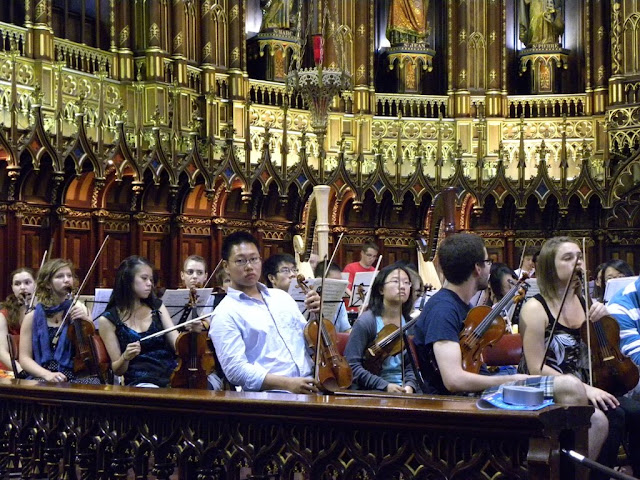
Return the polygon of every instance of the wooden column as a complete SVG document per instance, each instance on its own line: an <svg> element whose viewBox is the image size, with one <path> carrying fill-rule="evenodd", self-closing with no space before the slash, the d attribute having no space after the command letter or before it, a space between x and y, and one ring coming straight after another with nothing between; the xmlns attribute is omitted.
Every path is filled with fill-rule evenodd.
<svg viewBox="0 0 640 480"><path fill-rule="evenodd" d="M608 79L610 75L610 66L607 62L607 53L610 43L610 33L608 23L605 21L608 14L608 10L604 1L597 1L587 0L587 7L592 7L587 9L587 16L590 27L588 30L590 37L588 45L591 49L590 55L586 51L585 60L589 58L591 67L587 73L587 92L591 91L591 106L590 111L584 113L591 114L604 114L608 104Z"/></svg>
<svg viewBox="0 0 640 480"><path fill-rule="evenodd" d="M54 58L54 49L53 42L54 36L52 24L52 0L26 0L25 5L25 25L27 29L26 55L34 59L51 60Z"/></svg>
<svg viewBox="0 0 640 480"><path fill-rule="evenodd" d="M467 3L450 1L448 14L454 27L450 37L451 46L451 50L453 54L452 63L454 95L454 115L457 117L468 117L470 114L470 93L468 89L468 77L469 73L467 65L468 43L469 32L467 18Z"/></svg>

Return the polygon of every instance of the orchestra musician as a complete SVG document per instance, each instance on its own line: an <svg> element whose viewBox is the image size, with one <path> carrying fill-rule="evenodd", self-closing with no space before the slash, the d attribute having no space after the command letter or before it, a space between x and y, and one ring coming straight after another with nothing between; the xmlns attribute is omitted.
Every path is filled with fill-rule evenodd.
<svg viewBox="0 0 640 480"><path fill-rule="evenodd" d="M262 260L259 253L257 240L249 232L239 231L225 237L222 246L223 267L232 280L226 296L213 312L209 333L223 372L230 383L249 391L268 390L283 390L295 393L316 393L318 389L312 374L312 363L303 335L303 331L306 321L292 297L278 289L269 289L259 281L262 268ZM317 311L320 303L316 293L307 296L306 304L308 309Z"/></svg>
<svg viewBox="0 0 640 480"><path fill-rule="evenodd" d="M366 390L377 390L395 393L414 393L417 389L416 378L406 349L395 355L388 356L382 363L382 368L378 374L367 370L363 363L367 348L375 342L378 335L385 326L393 325L399 329L409 321L413 305L412 284L409 269L396 264L385 267L377 275L371 287L371 291L367 310L355 322L345 349L345 354L353 373L353 382L356 387ZM401 355L405 355L404 362ZM404 366L404 376L402 371Z"/></svg>
<svg viewBox="0 0 640 480"><path fill-rule="evenodd" d="M20 332L19 357L21 366L32 378L52 382L67 382L89 384L99 384L101 380L95 375L84 375L74 372L73 360L76 350L67 334L70 322L74 320L85 321L93 325L86 307L81 303L72 304L71 295L76 282L71 261L61 259L53 259L46 262L40 270L37 277L35 294L38 301L34 310L24 316ZM69 310L67 321L63 324L63 320ZM56 336L59 331L59 336L56 343Z"/></svg>
<svg viewBox="0 0 640 480"><path fill-rule="evenodd" d="M183 263L183 268L180 273L180 277L182 282L186 288L201 288L205 285L208 276L207 269L207 264L204 258L198 255L189 255Z"/></svg>
<svg viewBox="0 0 640 480"><path fill-rule="evenodd" d="M604 442L598 461L609 466L614 466L626 423L630 433L631 443L630 459L636 475L640 464L640 404L628 398L616 397L610 393L588 384L589 377L588 351L579 331L586 319L584 300L581 295L581 283L577 275L572 278L574 267L580 272L583 267L582 253L579 246L570 237L556 237L545 241L538 259L537 279L540 293L525 303L520 314L520 330L523 341L523 357L518 370L523 373L550 375L570 374L582 381L589 400L596 408L594 416L607 417L609 426L608 435L606 427L595 433L593 425L589 431L590 439L600 443ZM597 322L609 313L602 303L594 301L589 310L590 322ZM547 355L545 357L545 347L551 333L551 326L557 317L557 322ZM560 307L564 293L569 282L571 282L561 313ZM594 459L596 451L590 444L590 457Z"/></svg>
<svg viewBox="0 0 640 480"><path fill-rule="evenodd" d="M265 283L268 288L276 288L288 292L292 280L296 278L298 271L296 266L294 256L287 254L275 254L266 259L262 266L262 272L264 277Z"/></svg>
<svg viewBox="0 0 640 480"><path fill-rule="evenodd" d="M604 263L597 274L599 289L595 296L599 301L603 302L606 289L606 285L609 280L616 278L630 277L634 275L632 268L624 260L616 259Z"/></svg>
<svg viewBox="0 0 640 480"><path fill-rule="evenodd" d="M32 269L25 267L14 270L10 275L10 281L12 292L5 300L0 307L0 369L9 371L12 369L7 334L19 335L21 324L25 316L35 289L35 275ZM15 361L16 367L19 376L24 372L18 361ZM24 375L26 378L26 371Z"/></svg>
<svg viewBox="0 0 640 480"><path fill-rule="evenodd" d="M365 272L371 272L375 271L375 265L379 249L375 243L366 243L362 245L360 253L360 260L357 262L348 263L342 271L349 274L348 282L349 280L348 289L350 293L356 273Z"/></svg>
<svg viewBox="0 0 640 480"><path fill-rule="evenodd" d="M225 292L227 292L229 285L230 287L231 281L230 277L228 274L223 268L220 268L216 273L215 277L216 279L217 286L221 288Z"/></svg>
<svg viewBox="0 0 640 480"><path fill-rule="evenodd" d="M143 387L167 387L172 373L176 367L175 350L175 342L179 333L174 330L141 343L143 338L173 326L169 312L154 292L153 267L148 260L139 256L131 256L122 261L117 271L113 290L105 311L98 319L99 332L110 358L114 375L123 375L125 385Z"/></svg>
<svg viewBox="0 0 640 480"><path fill-rule="evenodd" d="M543 388L546 397L553 397L556 402L564 404L586 404L586 396L581 381L570 375L555 377L533 377L521 374L509 375L487 375L486 366L479 374L466 371L462 367L462 350L459 343L459 334L463 330L465 319L470 310L470 301L477 292L487 288L491 262L481 237L468 233L458 233L445 238L439 246L438 254L440 263L446 282L445 286L432 296L428 304L419 317L415 329L415 345L421 370L426 382L427 393L438 394L466 393L470 392L479 393L486 389L490 390L505 384L527 385ZM602 414L591 421L597 430L602 429L606 431L607 420Z"/></svg>
<svg viewBox="0 0 640 480"><path fill-rule="evenodd" d="M621 344L620 346L622 353L630 357L636 365L640 366L640 276L633 284L626 287L618 292L607 305L608 310L618 323L620 327ZM633 393L634 398L640 397L640 386L637 386Z"/></svg>

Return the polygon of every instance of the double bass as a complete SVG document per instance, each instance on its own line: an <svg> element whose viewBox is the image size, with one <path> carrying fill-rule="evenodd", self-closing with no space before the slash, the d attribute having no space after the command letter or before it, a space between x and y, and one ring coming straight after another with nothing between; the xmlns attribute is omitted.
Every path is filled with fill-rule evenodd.
<svg viewBox="0 0 640 480"><path fill-rule="evenodd" d="M170 383L172 388L208 389L208 375L215 369L215 360L213 351L207 331L193 332L187 331L180 334L176 340L176 354L178 358L178 364L171 376ZM190 287L189 301L186 305L178 325L184 323L191 313L193 318L197 318L197 287Z"/></svg>

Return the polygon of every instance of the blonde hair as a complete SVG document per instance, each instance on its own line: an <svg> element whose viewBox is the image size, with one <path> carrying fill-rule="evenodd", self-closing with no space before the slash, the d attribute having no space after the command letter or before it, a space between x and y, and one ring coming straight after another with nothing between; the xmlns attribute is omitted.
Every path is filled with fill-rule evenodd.
<svg viewBox="0 0 640 480"><path fill-rule="evenodd" d="M73 263L68 260L58 258L47 261L39 271L36 282L36 289L35 294L39 302L48 307L54 306L58 304L58 299L54 297L51 282L56 272L61 269L67 267L69 268L73 274L74 268ZM75 287L76 279L74 274L74 285Z"/></svg>
<svg viewBox="0 0 640 480"><path fill-rule="evenodd" d="M560 246L565 243L572 243L578 245L577 241L570 237L566 236L559 236L547 240L543 245L536 263L536 277L538 282L538 286L543 297L550 299L558 298L560 292L557 291L557 287L559 278L556 271L555 260L557 252Z"/></svg>

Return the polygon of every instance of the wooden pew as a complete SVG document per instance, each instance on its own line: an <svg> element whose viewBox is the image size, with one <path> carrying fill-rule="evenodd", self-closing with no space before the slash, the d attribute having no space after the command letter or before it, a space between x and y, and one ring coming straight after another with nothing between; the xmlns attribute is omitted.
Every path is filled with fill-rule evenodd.
<svg viewBox="0 0 640 480"><path fill-rule="evenodd" d="M586 433L593 408L553 406L534 412L511 412L477 409L475 399L453 397L387 396L364 398L276 393L224 392L40 383L22 380L0 380L0 469L18 471L25 478L65 478L77 470L81 479L150 477L167 480L178 472L179 478L224 479L264 478L315 479L326 473L338 479L373 478L476 478L482 472L490 477L501 471L505 478L554 479L576 478L571 466L559 456L559 447L586 450Z"/></svg>

